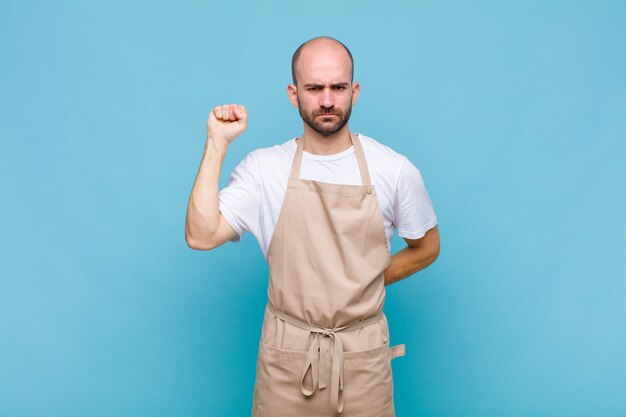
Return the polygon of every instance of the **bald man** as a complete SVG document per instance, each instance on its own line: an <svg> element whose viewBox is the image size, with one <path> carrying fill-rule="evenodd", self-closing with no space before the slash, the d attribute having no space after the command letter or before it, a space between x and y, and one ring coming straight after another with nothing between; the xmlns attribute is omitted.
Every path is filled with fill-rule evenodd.
<svg viewBox="0 0 626 417"><path fill-rule="evenodd" d="M251 151L234 169L225 188L218 190L222 162L230 143L247 129L248 112L242 104L227 104L214 107L208 116L206 142L202 162L189 199L186 223L186 240L191 249L211 250L228 241L237 242L247 230L256 237L269 266L268 298L259 345L252 415L258 417L299 416L394 416L391 359L405 354L405 345L389 346L389 327L384 312L385 286L405 278L430 265L439 255L439 239L436 216L419 171L408 159L375 139L349 130L348 122L361 86L353 80L353 57L345 45L331 37L318 37L303 43L292 57L292 82L287 87L288 98L298 110L303 122L303 134L280 144ZM408 246L391 256L389 243L396 229Z"/></svg>

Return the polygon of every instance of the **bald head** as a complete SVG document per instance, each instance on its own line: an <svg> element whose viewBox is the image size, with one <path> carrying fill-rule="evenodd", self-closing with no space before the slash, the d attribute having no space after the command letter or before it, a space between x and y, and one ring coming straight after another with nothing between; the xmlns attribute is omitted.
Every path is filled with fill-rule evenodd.
<svg viewBox="0 0 626 417"><path fill-rule="evenodd" d="M350 71L350 81L353 82L354 68L352 55L348 48L341 42L331 37L325 36L318 36L320 37L313 38L300 45L293 55L291 67L292 67L292 75L293 83L297 85L297 78L299 70L299 64L303 55L307 58L314 56L316 54L341 51L349 61Z"/></svg>

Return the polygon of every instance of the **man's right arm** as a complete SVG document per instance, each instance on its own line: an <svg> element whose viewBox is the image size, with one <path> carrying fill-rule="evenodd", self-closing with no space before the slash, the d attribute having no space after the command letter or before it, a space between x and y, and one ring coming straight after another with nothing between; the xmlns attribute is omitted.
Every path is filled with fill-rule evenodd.
<svg viewBox="0 0 626 417"><path fill-rule="evenodd" d="M243 106L233 104L214 107L209 115L207 122L207 138L200 168L193 186L188 204L185 232L186 241L189 247L199 250L208 250L217 247L236 236L236 232L219 211L219 179L222 166L229 144L247 128L247 111Z"/></svg>

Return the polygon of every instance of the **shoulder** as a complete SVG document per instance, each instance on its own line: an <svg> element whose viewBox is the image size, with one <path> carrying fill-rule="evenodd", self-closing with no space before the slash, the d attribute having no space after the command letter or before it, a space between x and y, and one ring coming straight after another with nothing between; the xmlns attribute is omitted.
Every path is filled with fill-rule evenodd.
<svg viewBox="0 0 626 417"><path fill-rule="evenodd" d="M290 165L297 147L294 138L273 146L258 148L248 152L237 166L233 172L234 176L247 176L254 181L255 184L264 187L268 184L282 184L283 178L287 178Z"/></svg>
<svg viewBox="0 0 626 417"><path fill-rule="evenodd" d="M376 160L392 164L397 164L398 167L407 159L406 156L394 150L388 146L371 137L358 133L360 139L361 139L366 156L376 158Z"/></svg>
<svg viewBox="0 0 626 417"><path fill-rule="evenodd" d="M257 148L245 154L239 163L236 169L241 169L253 171L259 171L260 168L267 166L272 166L293 157L296 148L296 144L294 138L273 146Z"/></svg>
<svg viewBox="0 0 626 417"><path fill-rule="evenodd" d="M296 149L295 137L278 144L267 147L258 148L248 153L245 157L255 162L255 164L260 165L273 164L292 157Z"/></svg>
<svg viewBox="0 0 626 417"><path fill-rule="evenodd" d="M359 133L363 147L365 155L368 161L368 164L373 175L379 175L382 180L390 186L395 187L402 172L403 167L408 159L406 156L394 150L388 146L371 137Z"/></svg>

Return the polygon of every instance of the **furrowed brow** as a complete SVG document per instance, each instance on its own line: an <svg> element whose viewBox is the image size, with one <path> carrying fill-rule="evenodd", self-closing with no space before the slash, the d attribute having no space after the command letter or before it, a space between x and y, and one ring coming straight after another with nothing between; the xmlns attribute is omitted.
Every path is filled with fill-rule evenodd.
<svg viewBox="0 0 626 417"><path fill-rule="evenodd" d="M325 86L323 84L315 83L308 83L303 86L306 88L321 88ZM334 83L330 85L333 87L348 87L350 84L346 82L341 82L339 83Z"/></svg>

